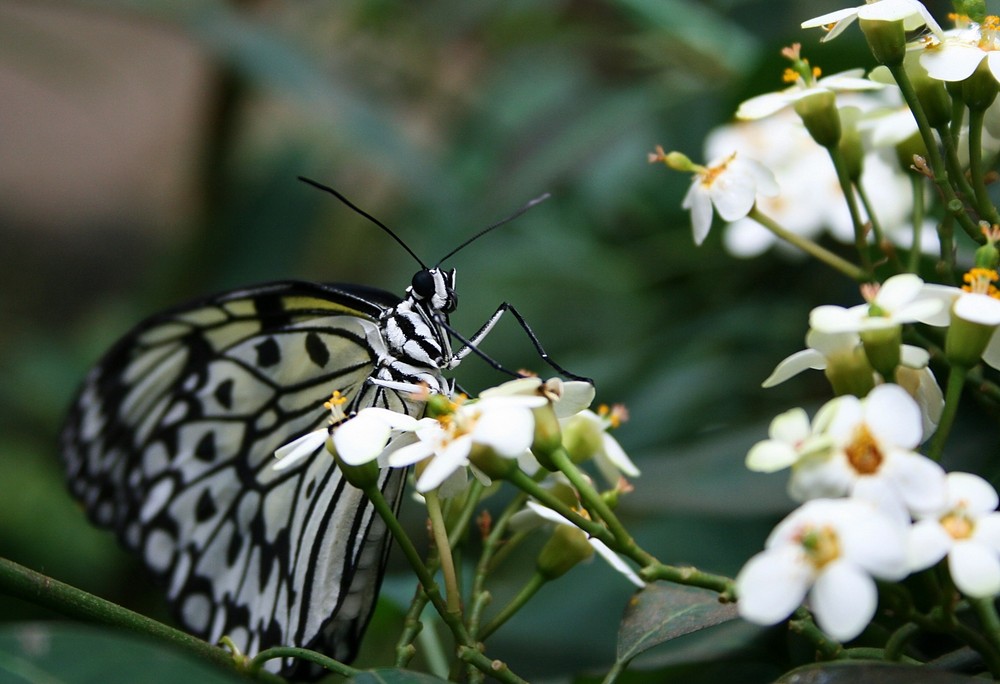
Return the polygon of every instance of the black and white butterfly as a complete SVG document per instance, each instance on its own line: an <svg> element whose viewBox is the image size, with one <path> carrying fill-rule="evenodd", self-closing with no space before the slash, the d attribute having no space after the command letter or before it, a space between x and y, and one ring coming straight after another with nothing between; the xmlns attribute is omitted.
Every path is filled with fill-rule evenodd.
<svg viewBox="0 0 1000 684"><path fill-rule="evenodd" d="M374 405L419 417L424 405L407 390L421 384L436 393L454 389L443 375L477 347L505 310L511 310L545 359L554 367L516 311L504 304L462 347L453 351L448 316L456 307L455 271L421 265L403 299L370 287L291 281L270 283L222 293L160 313L144 321L118 341L88 374L73 404L60 439L71 492L82 501L92 522L113 529L123 544L138 553L164 586L178 620L190 632L213 642L227 635L245 654L288 644L315 650L346 662L354 658L375 602L389 547L384 525L362 493L347 483L323 448L287 470L274 470L274 450L325 424L330 414L323 404L337 390L348 399L347 412ZM379 485L390 502L400 502L404 470L386 469ZM270 661L269 667L291 676L303 674L295 662ZM333 194L397 238L385 226L329 188L307 181Z"/></svg>

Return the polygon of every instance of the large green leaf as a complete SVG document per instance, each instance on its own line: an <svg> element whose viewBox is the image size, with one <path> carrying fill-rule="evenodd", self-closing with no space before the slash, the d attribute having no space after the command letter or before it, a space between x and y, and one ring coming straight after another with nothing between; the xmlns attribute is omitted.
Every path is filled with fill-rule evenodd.
<svg viewBox="0 0 1000 684"><path fill-rule="evenodd" d="M0 681L16 684L65 684L114 681L150 684L173 684L177 682L197 682L201 684L219 684L248 681L243 677L198 660L173 648L126 633L76 624L33 622L7 625L0 629Z"/></svg>
<svg viewBox="0 0 1000 684"><path fill-rule="evenodd" d="M775 684L969 684L980 679L964 675L921 667L871 662L841 662L812 664L792 670L776 681Z"/></svg>
<svg viewBox="0 0 1000 684"><path fill-rule="evenodd" d="M653 584L636 593L627 606L619 631L617 650L618 662L627 662L648 649L661 643L717 625L737 618L736 605L719 603L717 593L704 589L672 584Z"/></svg>

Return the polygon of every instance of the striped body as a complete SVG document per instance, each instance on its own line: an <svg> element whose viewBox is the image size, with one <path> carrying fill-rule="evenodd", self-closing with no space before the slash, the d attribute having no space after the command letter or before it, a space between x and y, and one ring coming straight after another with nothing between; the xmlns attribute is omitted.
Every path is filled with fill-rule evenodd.
<svg viewBox="0 0 1000 684"><path fill-rule="evenodd" d="M322 405L336 389L348 398L349 411L376 405L412 415L421 415L424 405L398 386L420 384L438 392L450 389L441 372L457 364L444 327L454 304L454 271L422 270L403 300L385 292L361 287L285 281L226 293L154 316L132 330L90 371L72 407L62 434L62 451L71 490L96 524L113 529L125 546L137 552L165 587L178 620L191 632L212 642L227 634L246 654L282 644L313 649L342 660L353 659L374 605L388 549L385 527L361 492L345 482L325 449L287 470L273 470L275 449L325 424L330 414ZM404 473L386 469L381 485L389 501L399 504ZM273 668L296 674L293 662L270 661Z"/></svg>

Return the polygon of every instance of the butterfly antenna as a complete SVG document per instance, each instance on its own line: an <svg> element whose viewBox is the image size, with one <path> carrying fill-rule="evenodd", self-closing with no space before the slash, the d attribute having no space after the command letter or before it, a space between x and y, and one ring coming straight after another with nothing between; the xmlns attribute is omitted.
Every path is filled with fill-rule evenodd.
<svg viewBox="0 0 1000 684"><path fill-rule="evenodd" d="M385 231L391 237L424 268L426 268L425 264L405 242L399 237L387 226L379 220L347 199L345 196L333 188L299 175L298 180L299 180L321 190L332 194L344 204L357 213L370 221ZM526 207L517 213L522 213L529 207Z"/></svg>
<svg viewBox="0 0 1000 684"><path fill-rule="evenodd" d="M549 192L542 195L531 200L509 216L499 221L488 226L465 241L437 261L437 266L471 243L493 230L517 218L538 204L546 200L551 196Z"/></svg>

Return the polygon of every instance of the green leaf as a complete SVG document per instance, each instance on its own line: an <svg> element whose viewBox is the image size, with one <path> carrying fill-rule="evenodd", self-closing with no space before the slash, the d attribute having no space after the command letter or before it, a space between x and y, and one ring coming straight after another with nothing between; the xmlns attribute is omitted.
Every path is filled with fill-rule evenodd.
<svg viewBox="0 0 1000 684"><path fill-rule="evenodd" d="M840 662L811 664L792 670L777 680L775 684L967 684L981 679L959 674L923 667L870 662Z"/></svg>
<svg viewBox="0 0 1000 684"><path fill-rule="evenodd" d="M146 684L172 684L176 682L197 682L201 684L222 684L248 681L243 677L197 660L170 647L130 634L76 624L31 622L4 626L0 631L0 681L16 684L66 684L102 681L142 682Z"/></svg>
<svg viewBox="0 0 1000 684"><path fill-rule="evenodd" d="M641 653L658 644L735 619L737 614L736 605L719 603L716 592L699 588L672 584L653 584L636 593L627 606L619 631L617 650L618 663L627 662Z"/></svg>
<svg viewBox="0 0 1000 684"><path fill-rule="evenodd" d="M447 681L428 674L392 668L381 668L360 673L350 680L356 684L433 684Z"/></svg>

